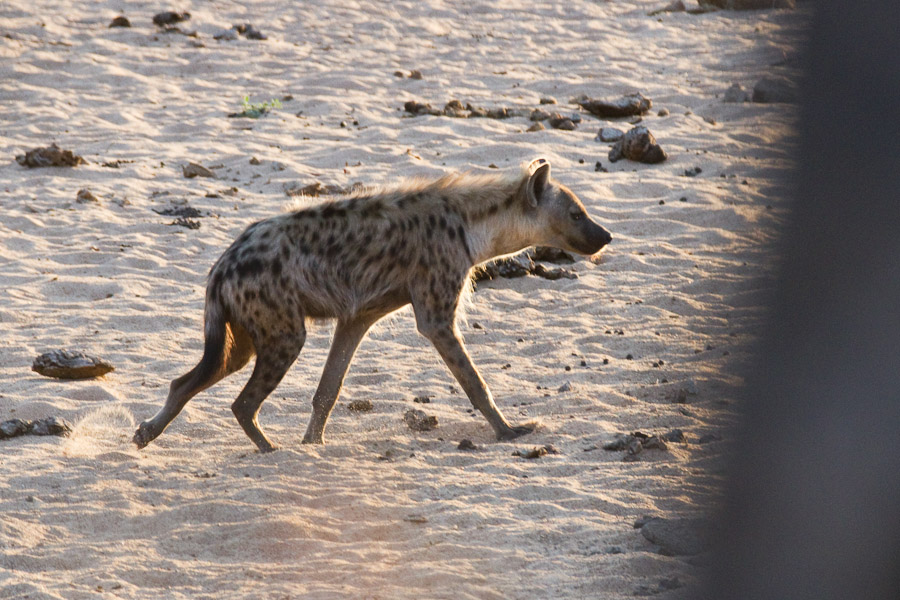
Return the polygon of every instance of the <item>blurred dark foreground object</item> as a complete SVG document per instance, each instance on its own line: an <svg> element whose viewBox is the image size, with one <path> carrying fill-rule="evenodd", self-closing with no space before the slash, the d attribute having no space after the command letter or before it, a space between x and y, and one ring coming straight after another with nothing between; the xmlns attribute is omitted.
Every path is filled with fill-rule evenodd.
<svg viewBox="0 0 900 600"><path fill-rule="evenodd" d="M807 72L802 91L801 142L793 216L782 241L780 275L756 364L748 383L742 441L733 457L722 513L724 532L707 594L710 598L734 600L897 600L900 596L900 280L900 153L895 148L900 135L900 14L893 0L859 2L820 0L808 45Z"/></svg>

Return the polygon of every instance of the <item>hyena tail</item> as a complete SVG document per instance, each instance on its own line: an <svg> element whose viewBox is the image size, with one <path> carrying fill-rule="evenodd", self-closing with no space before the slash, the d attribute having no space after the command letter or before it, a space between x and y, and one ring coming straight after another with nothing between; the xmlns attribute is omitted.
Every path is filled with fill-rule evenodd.
<svg viewBox="0 0 900 600"><path fill-rule="evenodd" d="M153 418L141 423L133 438L136 445L141 449L162 433L169 424L181 411L189 400L198 393L210 387L223 378L243 367L254 353L254 348L249 336L243 328L229 323L225 309L218 300L218 290L211 289L207 297L205 324L205 339L204 352L200 362L188 373L172 381L166 402L163 407Z"/></svg>

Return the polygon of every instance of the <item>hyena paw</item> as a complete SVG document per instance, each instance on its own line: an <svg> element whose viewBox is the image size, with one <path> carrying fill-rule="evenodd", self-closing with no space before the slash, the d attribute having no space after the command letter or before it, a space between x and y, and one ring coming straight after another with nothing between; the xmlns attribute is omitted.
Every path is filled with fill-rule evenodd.
<svg viewBox="0 0 900 600"><path fill-rule="evenodd" d="M146 421L140 424L133 437L133 441L139 450L147 446L156 436L150 423Z"/></svg>
<svg viewBox="0 0 900 600"><path fill-rule="evenodd" d="M521 426L514 426L500 432L497 436L499 440L511 440L530 433L534 431L534 425L523 425Z"/></svg>

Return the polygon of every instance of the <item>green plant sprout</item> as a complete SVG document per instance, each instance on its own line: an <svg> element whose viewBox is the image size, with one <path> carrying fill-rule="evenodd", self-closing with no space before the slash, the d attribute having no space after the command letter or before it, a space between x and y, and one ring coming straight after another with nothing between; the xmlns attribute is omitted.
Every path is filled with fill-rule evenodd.
<svg viewBox="0 0 900 600"><path fill-rule="evenodd" d="M258 118L273 109L281 108L282 104L278 99L272 98L268 102L252 103L250 101L249 96L243 96L241 105L242 111L228 116L235 117Z"/></svg>

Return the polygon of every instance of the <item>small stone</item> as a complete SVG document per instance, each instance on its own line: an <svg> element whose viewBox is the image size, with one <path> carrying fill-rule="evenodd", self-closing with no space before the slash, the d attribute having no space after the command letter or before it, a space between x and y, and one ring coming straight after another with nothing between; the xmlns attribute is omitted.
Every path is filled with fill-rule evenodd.
<svg viewBox="0 0 900 600"><path fill-rule="evenodd" d="M415 403L428 404L431 402L431 396L424 395L420 395L413 398L413 402Z"/></svg>
<svg viewBox="0 0 900 600"><path fill-rule="evenodd" d="M576 124L568 117L563 116L558 113L553 113L547 121L553 128L563 130L570 131L576 129Z"/></svg>
<svg viewBox="0 0 900 600"><path fill-rule="evenodd" d="M659 110L657 114L660 117L665 117L670 115L670 111L668 109L664 108L660 110Z"/></svg>
<svg viewBox="0 0 900 600"><path fill-rule="evenodd" d="M702 167L696 166L685 170L684 169L683 176L688 177L694 177L702 173Z"/></svg>
<svg viewBox="0 0 900 600"><path fill-rule="evenodd" d="M33 362L32 370L44 376L65 379L80 379L100 377L114 370L113 366L103 360L85 354L79 351L53 350L37 357Z"/></svg>
<svg viewBox="0 0 900 600"><path fill-rule="evenodd" d="M471 440L467 439L462 439L458 444L457 449L463 451L476 451L480 449L475 444Z"/></svg>
<svg viewBox="0 0 900 600"><path fill-rule="evenodd" d="M193 230L197 230L201 227L201 223L193 219L183 217L179 217L168 225L173 226L178 226Z"/></svg>
<svg viewBox="0 0 900 600"><path fill-rule="evenodd" d="M261 162L258 158L254 157L251 157L250 161L249 159L249 164L256 166L261 164Z"/></svg>
<svg viewBox="0 0 900 600"><path fill-rule="evenodd" d="M609 171L604 167L603 167L601 162L597 161L595 164L594 172L602 172L606 173Z"/></svg>
<svg viewBox="0 0 900 600"><path fill-rule="evenodd" d="M53 167L73 167L87 163L83 158L74 154L69 150L63 150L53 143L49 147L37 148L27 151L25 155L16 156L15 159L20 165L30 168Z"/></svg>
<svg viewBox="0 0 900 600"><path fill-rule="evenodd" d="M551 113L542 109L536 108L529 114L529 120L537 122L546 120L551 117Z"/></svg>
<svg viewBox="0 0 900 600"><path fill-rule="evenodd" d="M753 89L752 100L755 103L793 103L797 101L797 93L795 85L786 79L778 77L764 77L757 82Z"/></svg>
<svg viewBox="0 0 900 600"><path fill-rule="evenodd" d="M513 452L513 456L521 457L527 459L537 459L548 454L559 454L559 451L553 446L549 444L539 447L535 447L530 450L525 452L517 450Z"/></svg>
<svg viewBox="0 0 900 600"><path fill-rule="evenodd" d="M403 71L397 70L398 71L394 71L393 75L398 78L405 78L405 74Z"/></svg>
<svg viewBox="0 0 900 600"><path fill-rule="evenodd" d="M98 203L99 201L97 198L89 189L85 188L78 191L76 197L76 202L84 204L87 203Z"/></svg>
<svg viewBox="0 0 900 600"><path fill-rule="evenodd" d="M421 432L431 431L438 426L438 422L437 417L433 416L427 415L422 410L414 409L408 409L404 415L404 420L410 429Z"/></svg>
<svg viewBox="0 0 900 600"><path fill-rule="evenodd" d="M686 443L686 437L682 430L678 429L674 429L660 436L664 440L669 442L678 443Z"/></svg>
<svg viewBox="0 0 900 600"><path fill-rule="evenodd" d="M190 19L191 17L190 13L186 12L182 12L180 13L171 11L167 11L156 14L153 18L153 23L160 27L173 25Z"/></svg>
<svg viewBox="0 0 900 600"><path fill-rule="evenodd" d="M634 436L626 434L619 434L614 440L603 445L602 449L609 451L617 451L624 450L636 439Z"/></svg>
<svg viewBox="0 0 900 600"><path fill-rule="evenodd" d="M534 122L531 126L527 128L526 132L534 132L546 130L543 124L539 122Z"/></svg>
<svg viewBox="0 0 900 600"><path fill-rule="evenodd" d="M421 71L419 70L412 70L408 76L409 79L417 80L421 80L423 79L423 75Z"/></svg>
<svg viewBox="0 0 900 600"><path fill-rule="evenodd" d="M124 27L129 28L132 26L130 22L126 17L122 16L116 16L111 22L108 27L109 28L120 27Z"/></svg>
<svg viewBox="0 0 900 600"><path fill-rule="evenodd" d="M216 178L215 173L209 169L197 163L190 162L186 165L182 166L183 176L186 178L202 177L211 178Z"/></svg>
<svg viewBox="0 0 900 600"><path fill-rule="evenodd" d="M568 392L572 390L572 386L570 382L567 382L558 388L558 392Z"/></svg>
<svg viewBox="0 0 900 600"><path fill-rule="evenodd" d="M642 441L642 445L643 449L655 449L664 451L668 450L668 447L663 439L659 436L654 436Z"/></svg>
<svg viewBox="0 0 900 600"><path fill-rule="evenodd" d="M348 410L355 412L368 412L374 409L373 405L371 401L367 399L359 399L351 401L348 405Z"/></svg>
<svg viewBox="0 0 900 600"><path fill-rule="evenodd" d="M494 119L506 119L513 115L511 115L508 108L504 107L499 107L487 110L487 117Z"/></svg>
<svg viewBox="0 0 900 600"><path fill-rule="evenodd" d="M612 127L601 127L598 132L596 139L602 142L609 143L614 143L621 139L626 134L622 131Z"/></svg>
<svg viewBox="0 0 900 600"><path fill-rule="evenodd" d="M641 125L629 130L611 149L608 157L611 162L615 162L623 158L644 163L653 164L661 162L667 159L667 155L646 127Z"/></svg>
<svg viewBox="0 0 900 600"><path fill-rule="evenodd" d="M539 103L542 105L550 105L557 104L557 102L556 98L547 96L549 97L544 97L540 98Z"/></svg>
<svg viewBox="0 0 900 600"><path fill-rule="evenodd" d="M725 91L723 101L726 103L742 103L750 100L750 94L738 83L734 83Z"/></svg>

